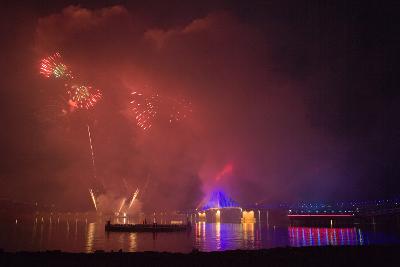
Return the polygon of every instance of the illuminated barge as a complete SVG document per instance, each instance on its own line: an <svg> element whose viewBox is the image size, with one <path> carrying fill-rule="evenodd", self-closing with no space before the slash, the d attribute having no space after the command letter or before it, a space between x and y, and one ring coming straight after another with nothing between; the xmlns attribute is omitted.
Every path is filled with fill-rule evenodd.
<svg viewBox="0 0 400 267"><path fill-rule="evenodd" d="M191 225L189 223L187 224L156 224L158 223L150 224L113 224L109 221L108 220L105 226L105 231L108 232L177 232L189 230L191 229Z"/></svg>

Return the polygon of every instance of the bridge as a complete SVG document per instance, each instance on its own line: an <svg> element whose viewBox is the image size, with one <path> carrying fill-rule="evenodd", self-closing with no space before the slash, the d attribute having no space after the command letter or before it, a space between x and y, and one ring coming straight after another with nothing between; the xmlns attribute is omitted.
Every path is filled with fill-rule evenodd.
<svg viewBox="0 0 400 267"><path fill-rule="evenodd" d="M287 216L291 222L307 221L311 223L316 222L329 221L332 226L332 222L349 223L369 223L374 224L377 222L391 222L400 223L400 198L393 198L391 199L385 199L370 201L357 201L326 203L300 203L289 206Z"/></svg>
<svg viewBox="0 0 400 267"><path fill-rule="evenodd" d="M370 201L354 201L344 202L322 203L304 203L293 204L288 206L288 217L303 216L307 216L322 217L326 216L335 217L345 217L356 216L360 217L371 216L398 214L400 213L400 198L394 198L390 199L386 199Z"/></svg>
<svg viewBox="0 0 400 267"><path fill-rule="evenodd" d="M241 217L242 223L243 220L252 222L259 221L264 223L273 225L288 222L331 222L356 223L365 223L369 224L384 221L395 221L400 224L400 197L395 198L365 201L354 200L352 201L318 202L277 203L276 204L268 203L256 203L245 205L239 204L220 191L214 191L205 202L204 202L192 213L196 213L197 218L206 221L210 218L220 216L225 211L225 216L227 211L236 209L237 217ZM251 217L251 220L244 219ZM216 222L216 218L211 222Z"/></svg>

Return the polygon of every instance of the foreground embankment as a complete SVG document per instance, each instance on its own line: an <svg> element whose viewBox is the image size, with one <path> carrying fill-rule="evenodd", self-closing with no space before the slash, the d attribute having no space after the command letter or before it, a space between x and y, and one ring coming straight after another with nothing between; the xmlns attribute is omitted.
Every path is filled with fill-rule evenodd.
<svg viewBox="0 0 400 267"><path fill-rule="evenodd" d="M94 266L98 267L105 266L220 266L305 266L353 266L400 266L400 246L362 246L360 247L314 247L292 248L278 248L263 250L244 251L242 250L219 252L202 252L194 251L188 254L172 253L142 252L133 253L113 252L98 252L90 254L80 253L68 253L56 251L48 252L18 252L14 253L0 252L0 266Z"/></svg>

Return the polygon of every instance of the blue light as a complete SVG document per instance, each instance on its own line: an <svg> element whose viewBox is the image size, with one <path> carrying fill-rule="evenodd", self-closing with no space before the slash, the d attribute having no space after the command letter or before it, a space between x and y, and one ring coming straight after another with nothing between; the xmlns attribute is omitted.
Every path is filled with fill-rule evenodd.
<svg viewBox="0 0 400 267"><path fill-rule="evenodd" d="M218 208L235 207L239 207L238 203L228 197L221 191L214 191L211 195L208 201L202 209L205 210L212 208Z"/></svg>

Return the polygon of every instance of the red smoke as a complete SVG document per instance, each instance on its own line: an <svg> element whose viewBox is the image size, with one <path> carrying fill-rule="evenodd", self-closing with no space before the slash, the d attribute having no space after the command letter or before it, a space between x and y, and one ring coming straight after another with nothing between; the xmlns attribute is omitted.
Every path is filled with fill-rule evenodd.
<svg viewBox="0 0 400 267"><path fill-rule="evenodd" d="M226 164L222 170L216 175L215 180L215 181L219 181L219 180L227 175L231 174L233 170L233 164L231 163L227 163L229 164Z"/></svg>
<svg viewBox="0 0 400 267"><path fill-rule="evenodd" d="M57 85L48 81L42 82L34 64L16 64L6 68L27 74L3 89L22 98L16 106L0 106L7 110L14 110L17 117L3 116L13 131L5 131L2 140L12 139L15 153L22 160L13 160L8 163L11 173L0 173L0 195L14 194L14 198L33 199L69 209L83 210L92 208L88 194L91 160L85 124L90 121L99 180L103 180L112 200L106 200L120 206L120 196L126 196L121 179L125 179L132 187L147 190L139 196L145 210L191 209L215 186L223 186L227 194L241 203L251 203L265 196L268 200L293 198L313 190L321 195L337 190L336 184L340 177L348 177L340 172L342 163L347 161L347 145L310 125L310 116L307 106L312 99L307 92L326 87L318 78L318 73L301 71L302 66L309 67L313 61L303 63L313 47L306 42L294 46L292 30L295 25L282 23L266 15L264 26L246 21L234 12L210 9L200 13L195 12L165 13L166 17L157 15L153 8L137 9L131 6L117 6L101 8L86 8L79 6L68 6L62 9L51 9L35 17L31 31L25 31L17 38L8 38L19 41L11 58L17 62L26 62L25 53L38 59L57 50L62 52L66 63L84 79L89 81L102 89L103 97L87 118L74 111L77 103L69 103L62 115L56 117L57 123L44 123L49 112L37 112L49 98L57 98ZM156 118L150 131L143 132L132 118L131 93L137 90L149 95L154 89L161 95L189 99L193 105L193 112L187 119L171 124L165 115ZM40 120L31 122L32 111L39 114ZM17 111L25 108L27 115L19 119ZM29 127L29 136L23 127ZM320 166L319 172L315 172L315 166Z"/></svg>

